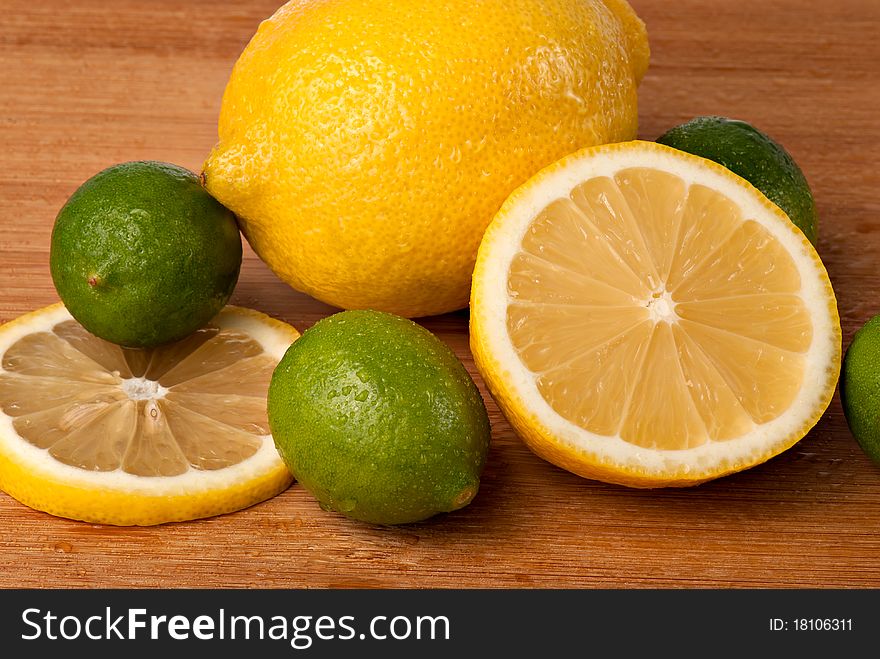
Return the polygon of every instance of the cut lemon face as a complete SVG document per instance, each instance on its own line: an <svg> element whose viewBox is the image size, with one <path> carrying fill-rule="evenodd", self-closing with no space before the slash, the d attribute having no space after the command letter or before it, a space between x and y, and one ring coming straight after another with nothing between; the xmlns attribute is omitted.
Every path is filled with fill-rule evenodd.
<svg viewBox="0 0 880 659"><path fill-rule="evenodd" d="M148 350L125 349L92 336L77 323L60 303L24 316L0 328L0 488L30 507L60 516L98 523L125 525L147 525L205 517L237 510L272 497L288 486L292 479L274 447L266 415L266 393L275 366L298 334L292 327L254 311L228 306L209 325L179 342Z"/></svg>
<svg viewBox="0 0 880 659"><path fill-rule="evenodd" d="M502 207L483 239L474 275L471 304L471 346L478 367L503 412L531 449L543 458L582 476L638 487L691 485L756 465L792 446L817 422L831 400L840 368L841 336L834 292L818 254L786 215L749 184L719 165L657 144L638 141L586 149L547 168L515 192Z"/></svg>

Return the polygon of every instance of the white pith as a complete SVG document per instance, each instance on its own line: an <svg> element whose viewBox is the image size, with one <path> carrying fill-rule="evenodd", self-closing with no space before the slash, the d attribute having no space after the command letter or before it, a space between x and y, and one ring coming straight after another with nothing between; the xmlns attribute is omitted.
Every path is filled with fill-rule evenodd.
<svg viewBox="0 0 880 659"><path fill-rule="evenodd" d="M158 382L142 377L131 377L123 380L120 386L122 389L131 400L159 400L163 398L169 390L162 386Z"/></svg>
<svg viewBox="0 0 880 659"><path fill-rule="evenodd" d="M674 322L679 318L675 311L675 304L669 291L664 287L662 291L657 292L649 299L645 300L644 305L650 311L650 319L655 322Z"/></svg>

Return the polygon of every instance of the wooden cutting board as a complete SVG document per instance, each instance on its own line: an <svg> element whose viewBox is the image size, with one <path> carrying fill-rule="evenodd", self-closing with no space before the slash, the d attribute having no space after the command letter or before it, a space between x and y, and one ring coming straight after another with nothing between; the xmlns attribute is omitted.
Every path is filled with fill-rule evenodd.
<svg viewBox="0 0 880 659"><path fill-rule="evenodd" d="M492 446L480 494L467 509L420 524L392 530L368 526L323 511L299 485L252 509L212 519L152 528L115 528L68 521L32 511L0 493L0 587L59 587L880 587L880 469L870 463L849 434L837 398L814 431L788 452L753 470L687 490L637 491L581 479L532 456L501 417L477 375L467 345L467 312L426 319L423 324L454 348L483 389L493 424ZM136 159L168 160L197 170L214 142L221 94L232 65L260 21L274 12L279 0L240 2L2 0L0 31L0 322L57 300L48 271L48 242L55 213L84 179L112 163ZM813 187L821 217L819 248L838 294L846 346L856 328L880 309L880 178L876 162L880 131L880 4L874 0L702 0L630 0L647 25L654 57L640 92L641 137L652 140L669 127L699 114L721 114L746 119L784 143L802 166ZM262 310L304 329L334 310L287 288L248 250L234 302Z"/></svg>

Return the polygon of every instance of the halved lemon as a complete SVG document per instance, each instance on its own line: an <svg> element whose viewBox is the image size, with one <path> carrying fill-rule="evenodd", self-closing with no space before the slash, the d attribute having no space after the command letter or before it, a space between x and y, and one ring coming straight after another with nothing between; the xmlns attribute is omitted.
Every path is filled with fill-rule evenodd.
<svg viewBox="0 0 880 659"><path fill-rule="evenodd" d="M274 496L288 486L292 478L278 455L266 419L266 396L273 369L298 334L292 327L257 312L228 305L208 326L176 343L149 350L124 349L88 334L60 303L29 314L0 327L0 488L26 505L55 515L98 523L122 525L148 525L199 518L234 511Z"/></svg>
<svg viewBox="0 0 880 659"><path fill-rule="evenodd" d="M503 412L531 449L544 459L583 476L636 487L692 485L756 465L792 446L814 426L830 402L840 369L841 335L835 298L827 273L812 246L783 213L750 184L717 164L658 144L637 141L581 150L542 171L508 198L484 236L475 269L471 303L471 346L479 369Z"/></svg>

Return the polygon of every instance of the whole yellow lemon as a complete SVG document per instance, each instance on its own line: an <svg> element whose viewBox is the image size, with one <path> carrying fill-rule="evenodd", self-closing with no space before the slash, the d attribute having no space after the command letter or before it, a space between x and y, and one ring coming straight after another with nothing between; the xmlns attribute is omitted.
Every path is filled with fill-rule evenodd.
<svg viewBox="0 0 880 659"><path fill-rule="evenodd" d="M442 313L467 306L475 255L485 228L509 193L540 169L579 147L633 139L637 131L637 87L648 65L649 52L645 28L625 0L292 0L263 22L235 65L223 98L219 122L219 142L204 163L207 190L238 216L246 239L272 270L292 286L334 306L382 310L413 317Z"/></svg>

